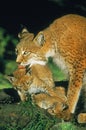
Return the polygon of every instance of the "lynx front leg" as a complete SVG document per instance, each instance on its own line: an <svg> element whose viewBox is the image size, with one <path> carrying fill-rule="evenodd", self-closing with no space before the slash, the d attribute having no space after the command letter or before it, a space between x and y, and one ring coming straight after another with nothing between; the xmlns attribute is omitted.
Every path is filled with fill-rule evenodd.
<svg viewBox="0 0 86 130"><path fill-rule="evenodd" d="M71 71L70 76L69 88L68 89L67 95L68 109L65 110L60 113L59 112L59 117L64 119L65 120L70 120L72 116L72 114L74 114L76 107L80 94L80 92L82 87L82 83L84 72L84 70L81 65L80 68L78 65L77 68L73 69L72 70L74 71ZM57 115L58 117L58 114Z"/></svg>
<svg viewBox="0 0 86 130"><path fill-rule="evenodd" d="M82 64L81 66L78 62L78 64L71 73L70 76L71 74L70 79L69 86L67 95L69 110L71 114L72 112L72 115L75 111L76 107L80 94L80 93L82 86L82 82L85 68L84 70L84 68Z"/></svg>

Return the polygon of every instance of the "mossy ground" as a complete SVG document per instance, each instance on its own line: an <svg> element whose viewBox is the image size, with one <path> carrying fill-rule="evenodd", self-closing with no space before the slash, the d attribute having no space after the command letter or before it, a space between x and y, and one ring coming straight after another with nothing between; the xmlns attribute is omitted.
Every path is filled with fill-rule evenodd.
<svg viewBox="0 0 86 130"><path fill-rule="evenodd" d="M10 89L4 89L2 94L0 89L0 95L3 97L1 98L2 102L0 100L0 130L85 130L86 126L85 124L83 125L78 124L75 118L77 118L76 117L72 119L73 120L66 122L68 121L63 121L63 120L58 118L54 116L52 116L45 110L38 107L34 104L33 105L30 96L28 100L29 101L22 103L24 102L19 102L19 100L15 99L15 95L16 97L18 96L17 93L13 92L15 91L13 90L9 88Z"/></svg>

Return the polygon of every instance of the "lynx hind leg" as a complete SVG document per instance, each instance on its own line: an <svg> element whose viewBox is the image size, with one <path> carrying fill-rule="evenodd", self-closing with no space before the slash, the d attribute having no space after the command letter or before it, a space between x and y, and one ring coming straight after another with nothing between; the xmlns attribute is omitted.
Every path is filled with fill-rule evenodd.
<svg viewBox="0 0 86 130"><path fill-rule="evenodd" d="M86 123L86 113L80 113L78 116L78 120L77 118L78 122L79 123Z"/></svg>

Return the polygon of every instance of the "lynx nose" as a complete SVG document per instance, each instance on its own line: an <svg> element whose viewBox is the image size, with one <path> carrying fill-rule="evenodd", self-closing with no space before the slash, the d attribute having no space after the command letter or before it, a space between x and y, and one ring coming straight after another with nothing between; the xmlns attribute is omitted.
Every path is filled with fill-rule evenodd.
<svg viewBox="0 0 86 130"><path fill-rule="evenodd" d="M20 64L20 62L17 57L16 62L16 63Z"/></svg>
<svg viewBox="0 0 86 130"><path fill-rule="evenodd" d="M16 61L19 65L21 62L21 56L17 56Z"/></svg>

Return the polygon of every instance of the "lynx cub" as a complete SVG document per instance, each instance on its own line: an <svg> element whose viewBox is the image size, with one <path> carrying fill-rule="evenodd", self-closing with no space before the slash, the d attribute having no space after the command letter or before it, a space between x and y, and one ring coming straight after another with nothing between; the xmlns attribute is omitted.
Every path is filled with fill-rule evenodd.
<svg viewBox="0 0 86 130"><path fill-rule="evenodd" d="M48 68L46 67L48 66L34 65L31 68L31 72L26 72L26 69L25 68L19 69L14 72L14 77L10 77L10 76L8 77L9 81L13 84L14 88L18 91L18 95L19 94L22 101L28 100L28 94L30 94L32 98L33 103L37 104L40 107L45 109L49 109L49 107L51 111L53 109L55 111L56 108L58 111L58 113L62 112L63 110L67 108L67 99L65 95L65 91L64 88L60 87L59 86L56 90L56 88L54 88L54 84L52 79L52 75ZM55 112L48 112L51 114L56 114Z"/></svg>
<svg viewBox="0 0 86 130"><path fill-rule="evenodd" d="M34 94L31 96L34 103L38 105L38 106L42 108L47 109L48 112L52 115L56 115L58 117L62 118L61 112L62 113L66 108L67 110L68 105L67 107L67 100L65 90L63 87L56 87L55 93L56 92L57 93L57 97L53 96L53 97L47 94L43 93L37 94L38 95ZM65 117L64 118L65 120Z"/></svg>
<svg viewBox="0 0 86 130"><path fill-rule="evenodd" d="M47 63L47 61L48 57L52 57L54 62L58 65L67 76L69 79L69 85L67 95L69 110L68 108L65 112L65 114L69 113L69 118L72 112L73 113L74 113L76 108L77 103L79 98L82 87L83 82L85 81L86 65L86 18L78 15L73 14L69 14L55 20L49 27L38 33L36 37L32 36L32 43L30 44L29 45L28 34L29 36L28 32L24 34L27 34L27 36L24 37L17 46L16 49L17 53L17 57L16 62L20 64L21 65L25 66L29 65L32 66L32 64L37 63L42 65ZM25 49L24 45L26 45L27 43L27 47ZM34 59L33 57L34 54Z"/></svg>

